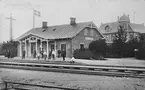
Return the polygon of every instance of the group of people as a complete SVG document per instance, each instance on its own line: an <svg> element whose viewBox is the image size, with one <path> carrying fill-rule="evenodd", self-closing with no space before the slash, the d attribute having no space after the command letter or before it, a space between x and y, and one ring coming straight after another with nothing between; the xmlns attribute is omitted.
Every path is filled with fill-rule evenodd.
<svg viewBox="0 0 145 90"><path fill-rule="evenodd" d="M58 57L62 57L64 62L66 55L66 51L64 50L58 50L58 51L57 53L54 49L50 51L49 50L49 55L47 55L47 54L43 49L39 52L36 52L36 50L34 50L33 55L33 57L38 59L39 60L41 59L39 58L44 58L45 61L48 57L48 59L52 59L55 60L56 56L56 52L58 56ZM25 50L23 50L22 53L22 59L25 59Z"/></svg>
<svg viewBox="0 0 145 90"><path fill-rule="evenodd" d="M37 56L35 53L34 57L35 55L38 59L39 61L40 58L44 58L44 60L48 59L46 58L55 60L56 56L57 58L56 53L59 53L57 54L59 58L61 56L62 56L64 61L66 56L66 51L64 50L60 51L59 49L59 52L56 52L54 49L48 52L50 53L47 55L48 54L44 51L43 50L37 53Z"/></svg>

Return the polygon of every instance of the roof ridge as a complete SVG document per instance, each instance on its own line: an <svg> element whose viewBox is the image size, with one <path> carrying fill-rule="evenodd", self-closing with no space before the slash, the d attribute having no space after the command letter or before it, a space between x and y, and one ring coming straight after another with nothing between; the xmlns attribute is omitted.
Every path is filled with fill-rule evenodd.
<svg viewBox="0 0 145 90"><path fill-rule="evenodd" d="M60 26L67 25L71 25L69 23L67 24L63 24L55 25L47 26L50 27ZM92 21L87 21L89 22L79 22L75 24L77 24L90 23Z"/></svg>
<svg viewBox="0 0 145 90"><path fill-rule="evenodd" d="M116 21L112 22L102 23L102 25L107 24L118 23L118 21Z"/></svg>
<svg viewBox="0 0 145 90"><path fill-rule="evenodd" d="M66 25L71 25L69 24L61 24L57 25L52 25L47 27L53 27ZM85 22L79 22L75 24L77 24L90 23L95 23L92 21L87 21ZM37 28L32 28L28 30L39 29L43 27L35 27Z"/></svg>
<svg viewBox="0 0 145 90"><path fill-rule="evenodd" d="M129 23L132 24L142 25L145 26L143 24L135 23Z"/></svg>

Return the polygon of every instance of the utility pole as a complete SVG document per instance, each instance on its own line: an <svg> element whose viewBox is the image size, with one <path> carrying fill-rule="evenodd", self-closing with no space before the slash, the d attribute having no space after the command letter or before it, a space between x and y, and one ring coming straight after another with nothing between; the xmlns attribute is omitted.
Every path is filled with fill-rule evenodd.
<svg viewBox="0 0 145 90"><path fill-rule="evenodd" d="M133 15L133 20L135 24L135 16L136 12L134 10Z"/></svg>
<svg viewBox="0 0 145 90"><path fill-rule="evenodd" d="M33 11L33 28L35 28L35 17L34 8Z"/></svg>
<svg viewBox="0 0 145 90"><path fill-rule="evenodd" d="M12 14L9 15L11 16L5 19L9 19L10 21L10 40L13 40L13 20L15 20L12 16Z"/></svg>

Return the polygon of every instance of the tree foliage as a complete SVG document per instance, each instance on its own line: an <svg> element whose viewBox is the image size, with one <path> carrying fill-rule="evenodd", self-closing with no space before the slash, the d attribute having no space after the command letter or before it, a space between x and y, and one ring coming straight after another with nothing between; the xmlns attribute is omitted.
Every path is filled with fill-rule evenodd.
<svg viewBox="0 0 145 90"><path fill-rule="evenodd" d="M3 51L5 55L7 58L7 52L10 51L10 57L14 57L17 56L17 46L18 42L14 41L6 41L8 42L3 42L2 47L2 53Z"/></svg>
<svg viewBox="0 0 145 90"><path fill-rule="evenodd" d="M145 59L145 38L143 34L140 34L140 40L139 38L138 49L137 47L138 51L135 53L137 53L136 58L141 59Z"/></svg>
<svg viewBox="0 0 145 90"><path fill-rule="evenodd" d="M115 37L113 41L112 48L114 53L116 53L119 57L123 57L123 55L125 52L127 47L126 43L127 39L127 33L123 26L121 25L119 25L118 31L115 35Z"/></svg>
<svg viewBox="0 0 145 90"><path fill-rule="evenodd" d="M106 52L106 49L107 45L105 41L105 39L98 39L100 40L93 41L89 44L89 48L92 53L96 55L100 55L102 57L103 55L103 58Z"/></svg>

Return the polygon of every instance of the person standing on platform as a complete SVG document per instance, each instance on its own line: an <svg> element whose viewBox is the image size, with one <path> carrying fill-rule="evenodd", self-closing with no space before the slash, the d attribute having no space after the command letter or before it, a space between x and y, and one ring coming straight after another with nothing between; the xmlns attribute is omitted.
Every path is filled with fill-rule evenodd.
<svg viewBox="0 0 145 90"><path fill-rule="evenodd" d="M55 59L55 57L56 53L54 49L52 51L52 57L54 61Z"/></svg>
<svg viewBox="0 0 145 90"><path fill-rule="evenodd" d="M38 51L37 55L38 61L40 58L40 53Z"/></svg>
<svg viewBox="0 0 145 90"><path fill-rule="evenodd" d="M43 56L44 52L43 47L41 53L41 58L45 57L44 56L44 54Z"/></svg>
<svg viewBox="0 0 145 90"><path fill-rule="evenodd" d="M36 50L34 50L34 58L36 58Z"/></svg>
<svg viewBox="0 0 145 90"><path fill-rule="evenodd" d="M66 53L66 52L63 48L61 55L62 53L63 61L65 61Z"/></svg>
<svg viewBox="0 0 145 90"><path fill-rule="evenodd" d="M44 60L46 60L47 56L47 52L46 54L45 50L43 56L44 54Z"/></svg>
<svg viewBox="0 0 145 90"><path fill-rule="evenodd" d="M22 55L22 59L25 59L25 50L23 50Z"/></svg>
<svg viewBox="0 0 145 90"><path fill-rule="evenodd" d="M52 53L52 51L49 51L49 54L48 59L51 59Z"/></svg>
<svg viewBox="0 0 145 90"><path fill-rule="evenodd" d="M11 55L10 54L10 50L8 50L7 52L7 56L9 59Z"/></svg>

